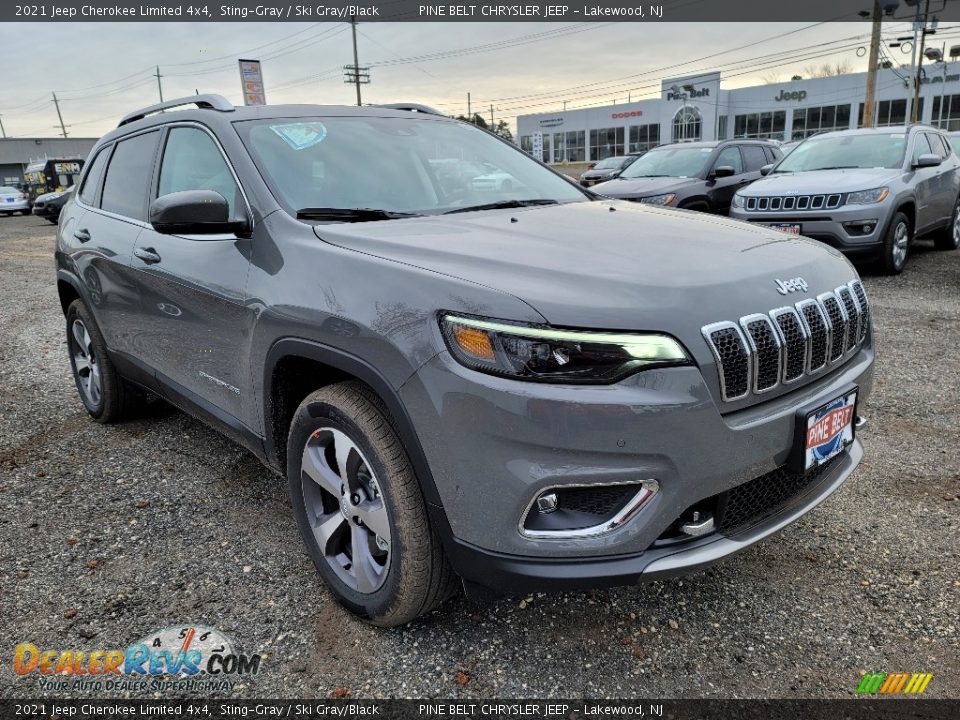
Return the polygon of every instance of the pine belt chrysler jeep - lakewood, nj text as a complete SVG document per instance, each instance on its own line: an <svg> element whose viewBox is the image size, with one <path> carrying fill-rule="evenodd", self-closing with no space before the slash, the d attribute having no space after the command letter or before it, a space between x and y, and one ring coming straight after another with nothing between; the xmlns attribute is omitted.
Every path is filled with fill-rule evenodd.
<svg viewBox="0 0 960 720"><path fill-rule="evenodd" d="M855 270L841 254L818 243L724 218L600 198L481 129L415 105L355 107L275 106L236 108L219 96L195 96L133 112L98 142L61 217L56 253L57 279L75 382L88 413L101 423L119 421L140 401L156 395L212 424L286 476L300 532L320 574L340 603L377 625L397 625L431 610L458 587L514 592L627 584L693 570L738 551L794 521L837 489L858 465L863 451L856 434L871 387L873 352L869 302ZM477 163L508 182L479 185L453 165Z"/></svg>

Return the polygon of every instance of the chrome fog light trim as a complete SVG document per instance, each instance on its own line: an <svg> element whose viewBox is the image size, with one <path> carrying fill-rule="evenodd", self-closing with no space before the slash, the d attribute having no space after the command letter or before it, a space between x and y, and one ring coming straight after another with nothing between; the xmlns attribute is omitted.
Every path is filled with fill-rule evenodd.
<svg viewBox="0 0 960 720"><path fill-rule="evenodd" d="M654 479L647 479L639 482L621 483L560 486L544 490L529 504L521 515L518 527L520 534L527 538L536 539L566 540L591 538L607 534L621 528L637 515L659 491L659 483ZM593 526L566 530L540 530L524 528L524 523L531 510L535 505L539 508L539 499L549 494L549 490L560 490L572 488L595 487L606 487L626 484L637 485L638 490L612 518Z"/></svg>

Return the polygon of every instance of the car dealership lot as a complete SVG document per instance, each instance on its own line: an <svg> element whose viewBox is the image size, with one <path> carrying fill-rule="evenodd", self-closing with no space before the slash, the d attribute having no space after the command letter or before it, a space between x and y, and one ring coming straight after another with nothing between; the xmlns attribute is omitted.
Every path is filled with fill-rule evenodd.
<svg viewBox="0 0 960 720"><path fill-rule="evenodd" d="M425 620L396 631L377 630L361 624L339 608L321 584L299 540L283 480L267 471L251 455L180 412L157 410L154 417L111 427L96 425L85 414L70 377L53 274L53 228L40 217L0 218L0 384L0 592L5 618L0 625L0 695L25 697L38 687L36 675L18 679L10 669L14 645L24 642L59 651L123 648L154 630L191 623L217 627L246 652L266 655L258 676L241 680L236 695L256 697L329 696L585 696L589 697L666 696L851 697L862 672L933 672L927 696L956 697L960 692L960 643L956 607L960 545L960 370L960 252L935 253L922 241L902 277L865 276L877 324L878 358L875 390L866 412L866 461L839 493L783 533L699 575L632 588L511 598L476 607L459 597Z"/></svg>

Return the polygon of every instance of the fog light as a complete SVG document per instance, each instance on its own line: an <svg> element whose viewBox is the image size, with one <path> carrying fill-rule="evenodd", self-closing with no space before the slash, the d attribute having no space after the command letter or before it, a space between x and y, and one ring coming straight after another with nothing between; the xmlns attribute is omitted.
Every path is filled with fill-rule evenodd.
<svg viewBox="0 0 960 720"><path fill-rule="evenodd" d="M860 220L843 223L843 226L848 235L855 236L863 236L870 235L875 229L877 225L877 219L870 219L868 220Z"/></svg>
<svg viewBox="0 0 960 720"><path fill-rule="evenodd" d="M554 493L548 493L537 498L537 506L538 512L544 514L553 512L557 509L558 501L557 495Z"/></svg>

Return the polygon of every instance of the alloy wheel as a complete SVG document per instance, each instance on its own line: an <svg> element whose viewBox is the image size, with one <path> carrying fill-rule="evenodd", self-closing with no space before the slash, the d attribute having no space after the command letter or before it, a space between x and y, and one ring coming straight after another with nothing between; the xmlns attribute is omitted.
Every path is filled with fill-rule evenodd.
<svg viewBox="0 0 960 720"><path fill-rule="evenodd" d="M904 265L907 255L909 240L909 229L906 222L901 222L895 227L894 238L891 249L893 263L896 268L900 268Z"/></svg>
<svg viewBox="0 0 960 720"><path fill-rule="evenodd" d="M391 528L379 483L369 463L355 442L340 429L323 427L310 434L302 454L303 496L308 520L316 541L326 561L342 582L355 591L366 594L374 592L382 586L389 572L391 547Z"/></svg>
<svg viewBox="0 0 960 720"><path fill-rule="evenodd" d="M82 320L76 318L71 325L71 347L75 370L82 390L88 402L92 407L96 407L100 404L102 396L102 386L101 369L93 345L91 337Z"/></svg>
<svg viewBox="0 0 960 720"><path fill-rule="evenodd" d="M956 206L955 204L951 233L953 247L960 247L960 202L959 200Z"/></svg>

